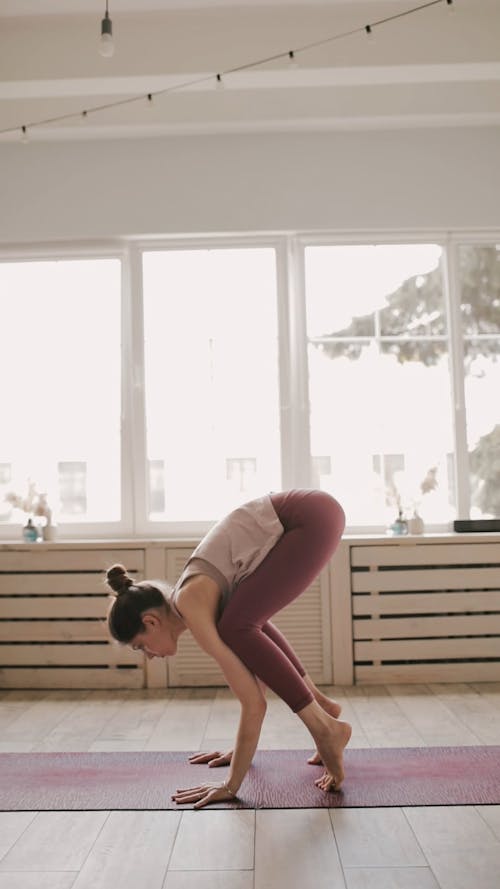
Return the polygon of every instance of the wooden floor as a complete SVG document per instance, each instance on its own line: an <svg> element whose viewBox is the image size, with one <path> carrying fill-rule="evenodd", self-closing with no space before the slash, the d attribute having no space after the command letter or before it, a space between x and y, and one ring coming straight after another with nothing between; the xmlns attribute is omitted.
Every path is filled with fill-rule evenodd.
<svg viewBox="0 0 500 889"><path fill-rule="evenodd" d="M244 811L0 813L0 889L201 889L380 889L500 889L500 806L468 807ZM202 690L78 692L0 691L0 751L204 750L230 747L239 711L228 690ZM500 744L500 683L485 684L363 687L328 690L342 702L345 717L353 724L352 747ZM260 744L261 748L310 747L310 740L300 721L278 700L271 697Z"/></svg>

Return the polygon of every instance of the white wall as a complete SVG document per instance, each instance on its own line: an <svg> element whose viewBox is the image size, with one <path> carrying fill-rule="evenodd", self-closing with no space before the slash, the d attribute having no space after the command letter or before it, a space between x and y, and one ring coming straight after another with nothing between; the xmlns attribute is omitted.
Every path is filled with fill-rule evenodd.
<svg viewBox="0 0 500 889"><path fill-rule="evenodd" d="M416 130L209 136L113 141L14 143L0 145L0 243L112 237L133 234L194 233L310 229L479 229L500 227L500 127Z"/></svg>

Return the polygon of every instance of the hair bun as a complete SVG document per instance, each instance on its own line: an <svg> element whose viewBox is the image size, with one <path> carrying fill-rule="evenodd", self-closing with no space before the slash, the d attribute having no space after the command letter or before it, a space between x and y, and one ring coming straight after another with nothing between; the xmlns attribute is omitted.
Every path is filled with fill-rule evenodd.
<svg viewBox="0 0 500 889"><path fill-rule="evenodd" d="M127 591L133 584L133 579L127 572L124 566L120 564L116 564L107 570L106 579L109 586L119 595Z"/></svg>

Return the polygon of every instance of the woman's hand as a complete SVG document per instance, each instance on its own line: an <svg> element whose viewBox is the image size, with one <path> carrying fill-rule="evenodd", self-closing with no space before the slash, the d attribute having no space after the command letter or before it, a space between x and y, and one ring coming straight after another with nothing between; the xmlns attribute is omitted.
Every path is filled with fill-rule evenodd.
<svg viewBox="0 0 500 889"><path fill-rule="evenodd" d="M185 804L195 802L194 809L198 809L204 806L212 803L231 800L237 796L224 784L211 782L188 789L179 789L171 797L176 803Z"/></svg>
<svg viewBox="0 0 500 889"><path fill-rule="evenodd" d="M221 753L220 751L216 751L209 753L201 753L195 754L189 757L189 762L192 764L207 764L208 762L209 767L216 767L228 765L230 764L234 752L230 750L225 753Z"/></svg>

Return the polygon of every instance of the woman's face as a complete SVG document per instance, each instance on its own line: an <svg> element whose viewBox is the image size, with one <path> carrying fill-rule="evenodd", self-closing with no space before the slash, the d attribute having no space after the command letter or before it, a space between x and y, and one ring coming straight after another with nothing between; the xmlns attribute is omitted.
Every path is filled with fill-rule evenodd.
<svg viewBox="0 0 500 889"><path fill-rule="evenodd" d="M148 612L142 615L142 619L145 629L140 631L129 643L131 648L136 651L138 650L143 651L148 659L156 657L162 658L174 655L177 650L177 640L169 625L167 617L155 612Z"/></svg>

